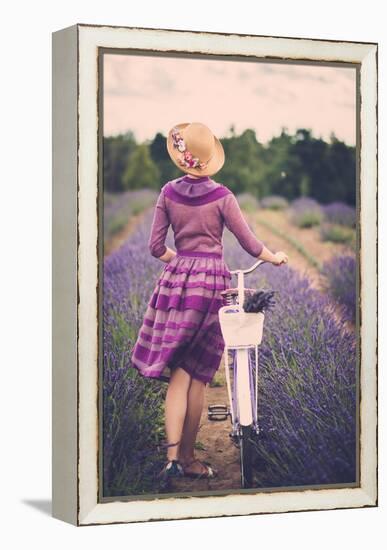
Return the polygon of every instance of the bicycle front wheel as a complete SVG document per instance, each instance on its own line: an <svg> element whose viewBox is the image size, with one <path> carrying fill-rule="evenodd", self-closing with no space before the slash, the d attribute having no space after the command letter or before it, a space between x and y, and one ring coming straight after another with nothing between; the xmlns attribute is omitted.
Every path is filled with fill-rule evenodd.
<svg viewBox="0 0 387 550"><path fill-rule="evenodd" d="M253 485L253 479L252 456L253 448L252 435L253 433L252 426L241 426L240 446L239 444L240 452L241 482L242 488L251 488Z"/></svg>

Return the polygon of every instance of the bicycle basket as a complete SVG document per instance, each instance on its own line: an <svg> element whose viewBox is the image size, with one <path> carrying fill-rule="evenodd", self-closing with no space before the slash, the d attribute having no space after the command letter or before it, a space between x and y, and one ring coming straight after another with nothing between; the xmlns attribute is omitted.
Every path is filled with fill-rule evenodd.
<svg viewBox="0 0 387 550"><path fill-rule="evenodd" d="M264 312L252 313L247 313L233 304L219 309L219 319L222 333L226 346L230 347L247 346L255 346L261 344L263 332Z"/></svg>

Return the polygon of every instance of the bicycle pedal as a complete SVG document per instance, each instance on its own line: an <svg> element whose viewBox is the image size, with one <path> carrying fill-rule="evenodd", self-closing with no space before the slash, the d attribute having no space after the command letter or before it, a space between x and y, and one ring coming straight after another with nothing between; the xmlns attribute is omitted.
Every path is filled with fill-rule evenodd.
<svg viewBox="0 0 387 550"><path fill-rule="evenodd" d="M213 404L215 405L210 405L208 406L208 410L212 412L212 411L227 412L228 410L228 409L227 405L219 404Z"/></svg>
<svg viewBox="0 0 387 550"><path fill-rule="evenodd" d="M222 421L227 420L227 419L230 414L228 407L226 405L222 405L218 404L220 405L209 405L208 408L208 419L211 421Z"/></svg>

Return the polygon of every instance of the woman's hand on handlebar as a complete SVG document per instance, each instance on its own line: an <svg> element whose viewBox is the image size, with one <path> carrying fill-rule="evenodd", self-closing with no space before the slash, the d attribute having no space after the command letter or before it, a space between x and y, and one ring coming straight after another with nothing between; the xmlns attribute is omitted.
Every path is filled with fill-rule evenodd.
<svg viewBox="0 0 387 550"><path fill-rule="evenodd" d="M287 263L288 261L288 257L284 252L280 251L274 254L274 259L272 263L277 266L282 264L283 263Z"/></svg>
<svg viewBox="0 0 387 550"><path fill-rule="evenodd" d="M271 252L266 246L264 246L260 255L258 259L260 259L264 261L272 263L274 265L280 265L283 263L287 263L288 261L288 257L285 253L281 251L276 253Z"/></svg>

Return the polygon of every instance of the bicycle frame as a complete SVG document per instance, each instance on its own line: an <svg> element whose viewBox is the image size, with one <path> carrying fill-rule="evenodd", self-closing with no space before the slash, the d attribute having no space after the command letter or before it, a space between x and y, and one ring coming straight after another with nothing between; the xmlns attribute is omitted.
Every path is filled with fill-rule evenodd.
<svg viewBox="0 0 387 550"><path fill-rule="evenodd" d="M238 435L240 426L253 426L256 432L259 433L258 418L258 347L261 342L264 317L264 313L246 313L243 308L245 293L244 277L256 269L265 260L258 260L250 269L230 271L232 275L237 275L238 285L238 303L229 304L220 309L219 314L221 324L225 337L225 346L224 361L228 396L230 404L230 411L233 430L233 435ZM249 353L250 349L254 349L255 369L255 386L253 386L252 369L249 360ZM231 387L231 382L229 358L229 351L234 351L233 374L233 391ZM226 322L232 323L230 330L226 328ZM238 340L239 333L243 336L240 344ZM234 335L230 334L235 325Z"/></svg>

